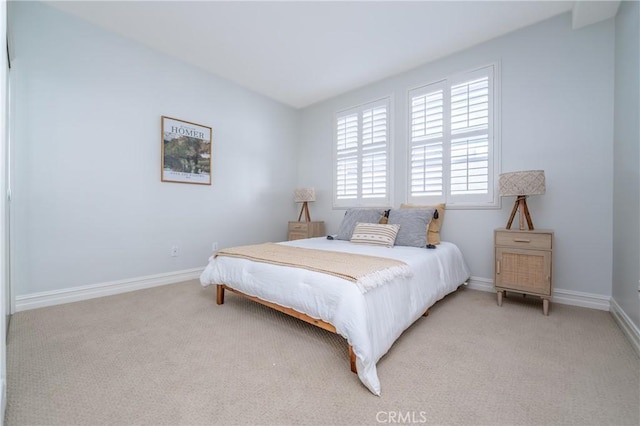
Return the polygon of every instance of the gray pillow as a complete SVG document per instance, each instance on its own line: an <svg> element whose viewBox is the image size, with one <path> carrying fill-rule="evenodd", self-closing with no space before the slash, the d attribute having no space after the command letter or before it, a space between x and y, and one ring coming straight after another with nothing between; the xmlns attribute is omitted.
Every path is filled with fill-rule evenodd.
<svg viewBox="0 0 640 426"><path fill-rule="evenodd" d="M355 227L358 222L365 223L378 223L384 214L384 209L348 209L346 212L340 225L336 239L349 241L351 238Z"/></svg>
<svg viewBox="0 0 640 426"><path fill-rule="evenodd" d="M427 228L433 216L435 209L392 209L389 214L388 224L399 224L400 228L396 238L395 245L417 247L425 247L427 243Z"/></svg>

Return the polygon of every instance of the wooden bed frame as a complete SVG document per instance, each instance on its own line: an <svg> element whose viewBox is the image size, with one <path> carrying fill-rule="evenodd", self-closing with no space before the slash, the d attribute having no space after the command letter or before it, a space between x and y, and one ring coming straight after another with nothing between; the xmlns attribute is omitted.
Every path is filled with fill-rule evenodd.
<svg viewBox="0 0 640 426"><path fill-rule="evenodd" d="M265 306L269 307L323 329L331 332L337 334L336 329L333 325L325 321L313 318L303 313L297 311L291 308L284 307L275 303L265 301L256 297L245 294L224 284L217 284L216 293L216 303L220 305L224 304L224 300L225 290L228 290L241 296ZM356 357L351 345L348 346L349 353L350 367L352 372L357 374ZM429 315L429 310L427 309L423 315L425 317Z"/></svg>

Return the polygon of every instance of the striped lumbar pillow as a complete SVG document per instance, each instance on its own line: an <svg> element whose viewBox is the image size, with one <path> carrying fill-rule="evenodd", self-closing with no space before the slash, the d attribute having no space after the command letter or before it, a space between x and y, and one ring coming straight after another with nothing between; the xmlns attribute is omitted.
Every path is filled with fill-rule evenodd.
<svg viewBox="0 0 640 426"><path fill-rule="evenodd" d="M393 246L400 227L399 225L389 225L383 224L363 223L358 222L356 225L350 240L352 243L356 243L380 245L391 247Z"/></svg>

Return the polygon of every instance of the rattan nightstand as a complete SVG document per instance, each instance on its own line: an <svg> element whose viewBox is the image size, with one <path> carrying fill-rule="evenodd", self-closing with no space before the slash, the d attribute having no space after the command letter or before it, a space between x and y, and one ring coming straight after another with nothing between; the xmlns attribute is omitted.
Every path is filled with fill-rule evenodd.
<svg viewBox="0 0 640 426"><path fill-rule="evenodd" d="M552 294L552 267L553 231L545 230L516 230L496 229L494 233L495 259L495 276L494 285L497 292L498 305L502 306L504 294L508 291L538 296L543 299L543 314L548 316L549 304Z"/></svg>

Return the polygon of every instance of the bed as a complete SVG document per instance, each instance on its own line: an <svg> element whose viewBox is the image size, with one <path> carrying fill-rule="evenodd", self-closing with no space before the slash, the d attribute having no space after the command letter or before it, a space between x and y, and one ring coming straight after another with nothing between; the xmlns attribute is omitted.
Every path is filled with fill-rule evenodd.
<svg viewBox="0 0 640 426"><path fill-rule="evenodd" d="M343 336L348 341L352 372L357 372L359 379L374 395L380 395L381 388L375 364L390 348L403 331L419 318L428 313L428 309L436 302L455 290L469 279L469 271L458 247L452 243L443 241L434 249L401 246L387 247L359 244L341 240L331 240L321 237L278 243L284 245L301 248L384 257L405 262L411 270L411 275L394 278L385 284L369 290L364 293L353 283L339 277L301 268L277 265L230 257L211 257L201 277L202 286L217 285L217 304L223 304L226 289Z"/></svg>

